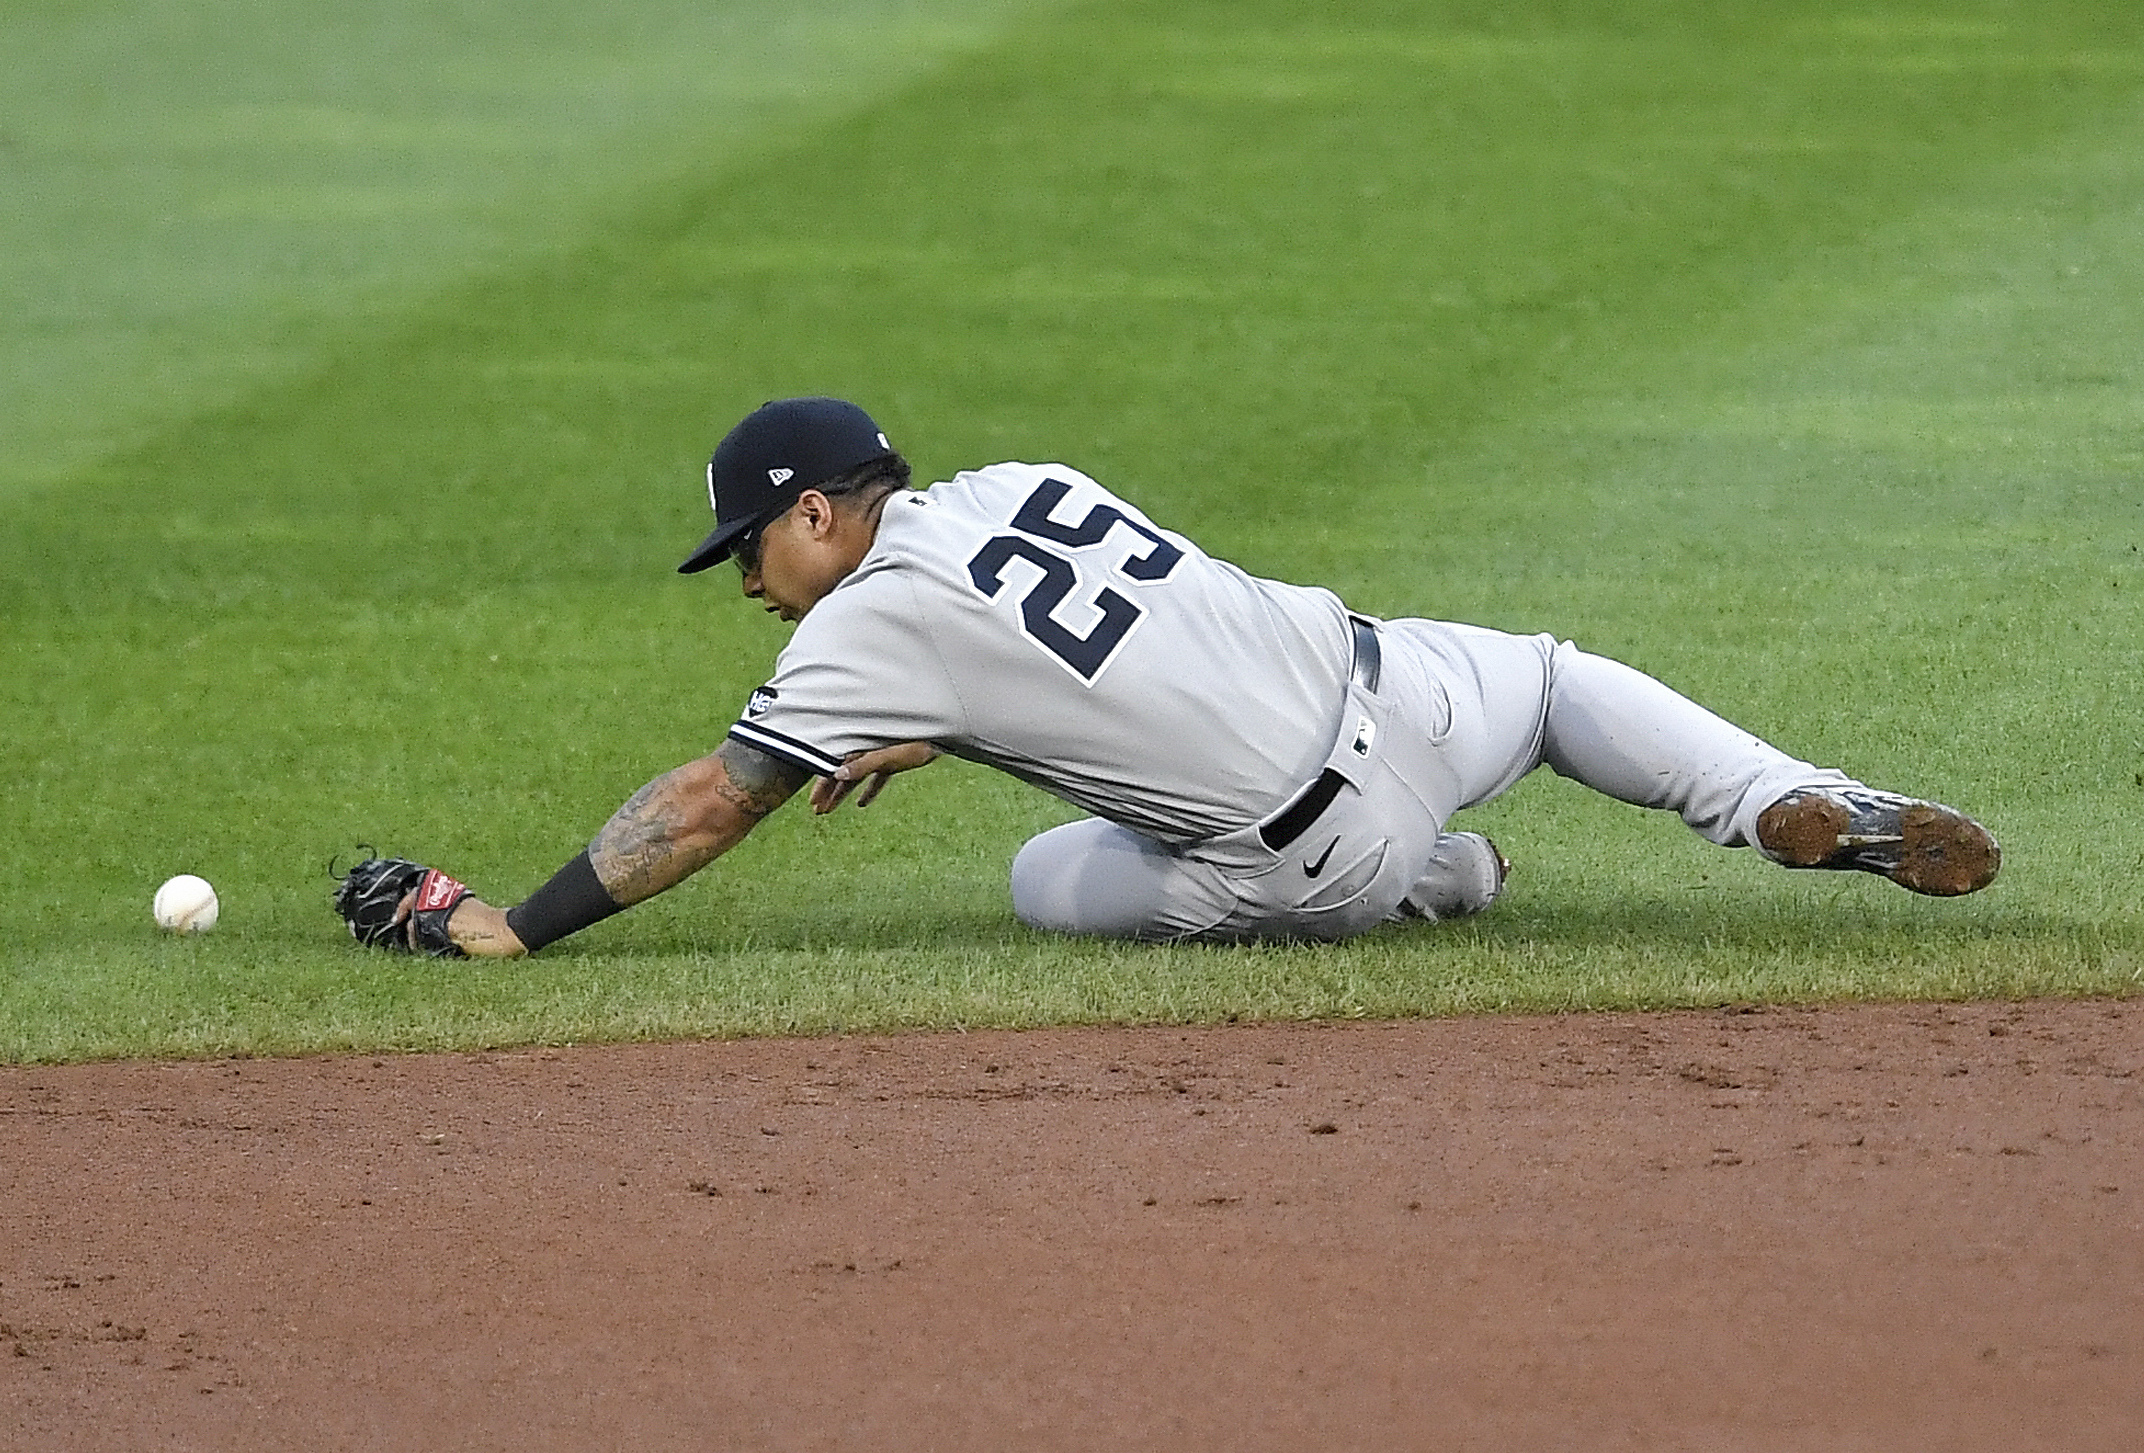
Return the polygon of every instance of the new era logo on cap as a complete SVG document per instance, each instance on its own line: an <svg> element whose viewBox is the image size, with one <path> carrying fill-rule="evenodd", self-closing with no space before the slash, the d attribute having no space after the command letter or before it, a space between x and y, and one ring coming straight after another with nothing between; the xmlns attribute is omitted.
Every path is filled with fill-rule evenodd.
<svg viewBox="0 0 2144 1453"><path fill-rule="evenodd" d="M777 487L785 483L794 476L795 470L786 467L770 469L768 475L770 482Z"/></svg>

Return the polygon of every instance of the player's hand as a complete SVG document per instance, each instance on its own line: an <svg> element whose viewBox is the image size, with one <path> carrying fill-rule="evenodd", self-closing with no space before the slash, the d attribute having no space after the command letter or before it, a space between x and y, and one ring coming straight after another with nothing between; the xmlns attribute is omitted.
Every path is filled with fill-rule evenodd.
<svg viewBox="0 0 2144 1453"><path fill-rule="evenodd" d="M940 749L928 742L915 741L850 755L832 777L819 778L812 786L811 804L814 814L828 814L855 791L855 805L860 808L867 806L876 798L893 775L927 765L941 755Z"/></svg>
<svg viewBox="0 0 2144 1453"><path fill-rule="evenodd" d="M445 921L444 930L449 940L467 956L487 958L520 957L528 950L508 924L504 912L471 895L456 902ZM417 893L413 890L400 899L393 922L396 929L403 929L416 907Z"/></svg>

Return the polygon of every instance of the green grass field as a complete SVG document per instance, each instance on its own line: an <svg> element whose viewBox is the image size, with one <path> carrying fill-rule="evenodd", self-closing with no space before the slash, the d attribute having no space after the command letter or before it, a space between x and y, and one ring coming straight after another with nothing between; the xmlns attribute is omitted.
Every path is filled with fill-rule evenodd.
<svg viewBox="0 0 2144 1453"><path fill-rule="evenodd" d="M2144 19L2084 0L1797 3L1060 4L874 0L708 7L382 7L34 0L0 19L0 243L0 742L0 1061L1047 1022L1436 1013L1864 997L2133 993L2144 980L2144 292ZM955 764L903 780L867 813L784 814L685 887L511 968L398 960L353 949L327 908L329 857L361 841L438 862L501 902L539 884L645 779L716 744L783 639L722 573L671 573L707 526L698 470L722 429L767 396L824 390L864 401L929 478L1005 457L1069 461L1255 572L1331 585L1361 609L1556 632L1645 668L1793 751L1974 811L2005 841L2004 879L1974 900L1932 903L1863 877L1785 873L1543 774L1471 815L1519 864L1504 903L1470 926L1387 931L1339 948L1147 949L1044 939L1012 921L1004 871L1024 836L1069 814L1031 789ZM179 870L217 883L225 923L206 939L166 940L149 924L149 894Z"/></svg>

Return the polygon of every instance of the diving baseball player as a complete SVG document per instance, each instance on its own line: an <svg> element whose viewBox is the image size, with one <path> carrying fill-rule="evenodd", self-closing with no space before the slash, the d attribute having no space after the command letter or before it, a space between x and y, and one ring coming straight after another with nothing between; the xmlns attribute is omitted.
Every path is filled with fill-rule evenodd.
<svg viewBox="0 0 2144 1453"><path fill-rule="evenodd" d="M582 852L525 901L501 912L433 868L375 858L342 880L337 905L360 940L409 951L496 956L535 950L668 888L720 856L809 781L815 811L872 799L890 776L949 753L1012 773L1092 814L1029 840L1011 866L1012 905L1026 924L1067 933L1156 940L1339 939L1394 919L1451 920L1489 907L1507 867L1487 838L1444 826L1541 765L1625 802L1672 811L1714 844L1751 847L1787 867L1867 870L1924 895L1973 893L1997 876L2000 850L1984 827L1950 808L1878 791L1782 752L1633 669L1559 641L1420 619L1379 621L1353 613L1329 591L1255 578L1163 527L1086 475L1060 464L999 463L914 492L906 463L863 409L837 399L799 398L765 404L724 437L706 472L717 527L680 568L689 574L735 557L745 593L796 626L789 643L716 752L658 777L627 801Z"/></svg>

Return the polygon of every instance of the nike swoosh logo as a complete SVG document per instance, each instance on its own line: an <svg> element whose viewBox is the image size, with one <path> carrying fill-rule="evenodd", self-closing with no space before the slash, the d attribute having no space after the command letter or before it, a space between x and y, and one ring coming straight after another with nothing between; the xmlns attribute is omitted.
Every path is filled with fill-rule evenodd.
<svg viewBox="0 0 2144 1453"><path fill-rule="evenodd" d="M1321 855L1313 861L1306 861L1305 866L1306 877L1314 879L1321 875L1340 839L1336 836Z"/></svg>

